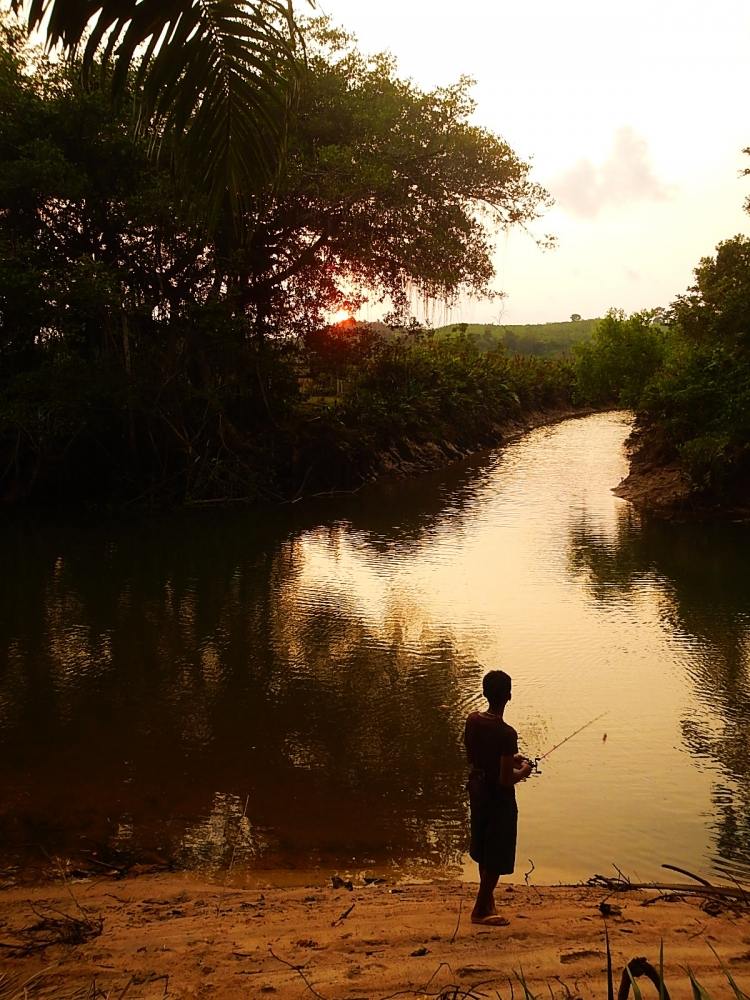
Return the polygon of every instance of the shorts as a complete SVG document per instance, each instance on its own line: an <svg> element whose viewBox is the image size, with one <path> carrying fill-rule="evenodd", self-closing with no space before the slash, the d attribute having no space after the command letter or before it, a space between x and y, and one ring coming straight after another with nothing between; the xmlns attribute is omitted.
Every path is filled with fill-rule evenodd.
<svg viewBox="0 0 750 1000"><path fill-rule="evenodd" d="M515 864L518 810L514 795L496 792L470 795L471 827L470 856L480 867L494 874L504 875L513 873Z"/></svg>

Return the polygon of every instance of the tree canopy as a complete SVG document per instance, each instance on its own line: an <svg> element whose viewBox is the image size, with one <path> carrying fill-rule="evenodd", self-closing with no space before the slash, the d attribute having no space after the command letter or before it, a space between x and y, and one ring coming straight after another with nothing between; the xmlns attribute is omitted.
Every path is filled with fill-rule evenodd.
<svg viewBox="0 0 750 1000"><path fill-rule="evenodd" d="M719 343L738 346L748 346L750 334L750 238L741 234L717 244L715 257L703 257L694 271L695 282L684 295L678 296L672 306L673 317L685 335L694 342Z"/></svg>
<svg viewBox="0 0 750 1000"><path fill-rule="evenodd" d="M57 490L102 495L203 497L294 494L301 480L323 487L344 468L360 468L373 439L386 448L403 433L433 433L439 418L452 433L456 415L477 434L490 406L534 394L542 372L518 370L529 390L511 389L501 356L479 362L472 352L410 347L379 334L342 362L351 395L312 417L302 384L319 377L312 344L328 310L372 296L390 299L405 312L410 284L433 296L488 288L492 277L492 243L496 225L524 224L544 206L547 194L529 179L529 169L502 140L470 123L469 81L426 93L400 79L387 56L363 57L348 39L319 24L309 29L307 63L301 74L299 102L289 122L286 161L274 183L243 187L235 216L223 211L213 224L195 205L207 196L201 182L150 156L147 136L133 137L127 101L112 103L108 87L83 84L79 65L28 58L19 33L6 23L0 54L0 439L0 481L4 497ZM567 391L568 373L561 370L550 382L550 392ZM465 392L472 385L478 394L466 407ZM415 396L404 386L431 386ZM364 419L381 429L366 436Z"/></svg>
<svg viewBox="0 0 750 1000"><path fill-rule="evenodd" d="M74 58L81 52L83 74L89 80L96 65L108 72L114 97L121 100L129 91L135 98L137 132L148 137L153 151L164 150L205 194L215 215L227 199L235 211L246 194L275 178L283 159L288 115L296 94L300 41L291 0L86 0L82 4L61 0L11 0L14 11L25 9L29 31L44 30L50 47L60 46Z"/></svg>
<svg viewBox="0 0 750 1000"><path fill-rule="evenodd" d="M405 312L411 287L428 296L450 298L464 290L488 294L493 276L492 251L496 227L530 222L549 201L547 193L529 178L530 169L501 138L469 122L474 105L470 95L471 81L464 77L453 86L425 92L397 76L394 61L386 55L363 57L348 36L330 29L326 22L317 22L309 29L307 62L302 77L299 105L290 127L287 170L276 192L260 202L246 229L253 234L238 263L245 273L235 275L258 322L295 323L328 310L359 303L368 295L389 296L399 311Z"/></svg>

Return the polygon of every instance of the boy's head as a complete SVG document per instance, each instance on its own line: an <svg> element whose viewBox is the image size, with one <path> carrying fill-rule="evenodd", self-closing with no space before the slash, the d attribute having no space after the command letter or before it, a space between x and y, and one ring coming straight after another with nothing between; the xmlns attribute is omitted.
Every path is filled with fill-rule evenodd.
<svg viewBox="0 0 750 1000"><path fill-rule="evenodd" d="M491 670L484 676L482 684L483 694L491 705L498 705L507 703L511 698L511 679L509 675L501 670Z"/></svg>

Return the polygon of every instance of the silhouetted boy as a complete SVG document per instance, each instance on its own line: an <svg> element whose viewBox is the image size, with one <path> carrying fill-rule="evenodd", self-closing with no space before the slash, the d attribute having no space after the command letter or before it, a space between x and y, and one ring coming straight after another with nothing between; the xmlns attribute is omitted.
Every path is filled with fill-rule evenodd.
<svg viewBox="0 0 750 1000"><path fill-rule="evenodd" d="M517 826L517 810L514 785L531 774L531 765L518 752L517 732L503 720L504 709L511 697L511 677L501 670L491 670L483 677L483 692L489 703L487 711L471 713L466 720L464 742L471 769L468 782L471 814L471 833L470 856L479 865L480 885L471 918L474 923L502 925L508 922L496 914L494 894L500 875L512 873L514 869Z"/></svg>

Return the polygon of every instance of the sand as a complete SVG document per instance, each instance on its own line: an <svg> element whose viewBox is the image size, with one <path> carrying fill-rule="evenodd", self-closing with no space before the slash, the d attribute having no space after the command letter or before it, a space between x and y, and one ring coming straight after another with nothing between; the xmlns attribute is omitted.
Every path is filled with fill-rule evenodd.
<svg viewBox="0 0 750 1000"><path fill-rule="evenodd" d="M711 944L743 990L750 992L750 906L712 902L690 895L666 899L655 890L610 894L604 888L502 886L497 893L498 909L509 925L493 928L472 925L469 919L474 887L460 882L356 884L334 888L330 877L310 886L239 889L178 874L58 881L30 888L11 886L0 892L0 998L22 996L158 998L324 998L330 1000L394 997L522 997L519 974L539 998L606 997L605 919L599 909L603 900L615 909L607 919L617 985L625 963L642 955L658 967L660 940L664 941L666 983L673 998L692 996L684 967L689 967L714 997L733 995ZM61 932L72 932L73 941L54 943ZM643 979L644 997L658 995ZM80 942L79 930L97 935ZM18 993L24 982L29 994Z"/></svg>

